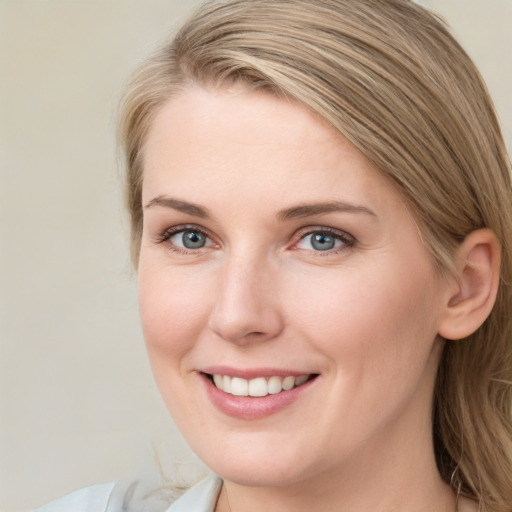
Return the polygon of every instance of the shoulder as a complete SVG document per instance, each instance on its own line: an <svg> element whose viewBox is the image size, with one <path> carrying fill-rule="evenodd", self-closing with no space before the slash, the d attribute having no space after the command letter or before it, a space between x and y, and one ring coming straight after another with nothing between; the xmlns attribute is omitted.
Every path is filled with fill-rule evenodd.
<svg viewBox="0 0 512 512"><path fill-rule="evenodd" d="M115 487L115 483L107 483L90 486L71 493L35 510L34 512L106 512L110 498Z"/></svg>
<svg viewBox="0 0 512 512"><path fill-rule="evenodd" d="M213 512L222 484L222 480L214 475L210 475L191 488L175 501L162 489L156 489L150 490L139 481L113 483L93 485L71 493L33 511L34 512L124 512L132 510L150 510L154 512Z"/></svg>
<svg viewBox="0 0 512 512"><path fill-rule="evenodd" d="M128 481L123 481L94 485L75 491L33 511L34 512L126 512L144 510L150 510L154 512L164 512L169 506L170 502L163 489L149 487L146 482L140 480Z"/></svg>

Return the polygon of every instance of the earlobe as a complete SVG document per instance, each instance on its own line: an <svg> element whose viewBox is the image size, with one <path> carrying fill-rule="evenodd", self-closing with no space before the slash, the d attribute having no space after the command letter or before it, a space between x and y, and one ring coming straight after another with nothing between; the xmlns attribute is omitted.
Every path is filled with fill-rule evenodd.
<svg viewBox="0 0 512 512"><path fill-rule="evenodd" d="M453 286L449 287L446 303L439 325L438 333L445 339L453 340L465 338L477 330L483 323L490 313L494 305L498 288L499 280L501 253L500 245L494 232L488 229L479 229L469 234L458 248L455 255L456 275L453 281Z"/></svg>

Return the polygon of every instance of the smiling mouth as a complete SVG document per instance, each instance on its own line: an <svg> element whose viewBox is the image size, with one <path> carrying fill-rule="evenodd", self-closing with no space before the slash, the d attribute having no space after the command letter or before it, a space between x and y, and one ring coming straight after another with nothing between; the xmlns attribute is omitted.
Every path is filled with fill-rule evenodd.
<svg viewBox="0 0 512 512"><path fill-rule="evenodd" d="M264 377L259 377L251 379L247 379L218 374L206 374L217 389L234 396L264 397L268 395L274 395L301 386L318 375L316 374L311 374L296 376L290 376L282 377L278 376Z"/></svg>

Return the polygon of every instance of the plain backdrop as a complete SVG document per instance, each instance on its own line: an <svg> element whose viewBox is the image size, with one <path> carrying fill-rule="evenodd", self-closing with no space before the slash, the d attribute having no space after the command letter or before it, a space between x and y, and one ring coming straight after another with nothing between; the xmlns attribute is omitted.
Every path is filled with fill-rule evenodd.
<svg viewBox="0 0 512 512"><path fill-rule="evenodd" d="M161 402L148 365L138 319L135 276L128 258L128 230L120 193L120 167L117 162L114 133L117 102L129 74L142 59L179 24L197 1L167 0L0 0L0 512L24 512L74 489L94 483L158 472L158 460L167 474L175 471L174 461L182 468L194 468L198 463L185 446ZM512 0L424 0L447 19L453 30L480 68L494 98L504 129L507 145L512 149Z"/></svg>

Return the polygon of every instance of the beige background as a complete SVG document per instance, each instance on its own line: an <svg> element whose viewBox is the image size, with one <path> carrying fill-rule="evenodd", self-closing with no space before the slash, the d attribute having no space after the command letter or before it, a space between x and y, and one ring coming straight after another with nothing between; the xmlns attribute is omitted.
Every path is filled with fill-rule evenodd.
<svg viewBox="0 0 512 512"><path fill-rule="evenodd" d="M157 452L167 470L172 472L171 460L195 464L162 405L152 380L139 327L135 280L128 261L127 230L119 194L119 172L114 149L115 108L120 91L131 70L182 18L195 2L172 0L0 0L0 451L0 512L23 512L80 486L146 473L156 466L153 453ZM512 2L508 0L424 0L446 17L486 78L503 123L508 147L512 148Z"/></svg>

